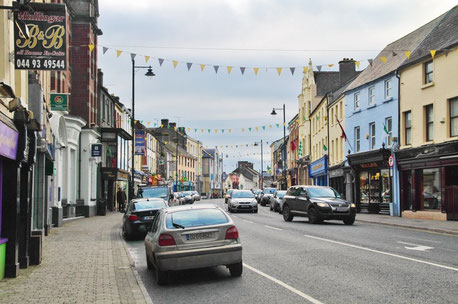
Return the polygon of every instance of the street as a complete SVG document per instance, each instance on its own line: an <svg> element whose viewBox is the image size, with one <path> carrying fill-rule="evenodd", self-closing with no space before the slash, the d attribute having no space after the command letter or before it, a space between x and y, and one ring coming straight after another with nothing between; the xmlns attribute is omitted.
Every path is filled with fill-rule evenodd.
<svg viewBox="0 0 458 304"><path fill-rule="evenodd" d="M231 278L228 270L224 267L176 272L172 274L170 283L165 286L157 286L152 271L147 271L143 240L129 241L127 245L138 272L151 298L154 303L324 303L455 303L458 296L458 245L457 236L358 222L358 216L354 225L348 226L339 221L329 221L319 225L311 225L306 218L296 218L291 222L285 222L280 214L269 211L269 207L259 207L259 214L231 214L239 230L243 246L244 271L241 278ZM223 199L201 201L196 203L213 203L226 209Z"/></svg>

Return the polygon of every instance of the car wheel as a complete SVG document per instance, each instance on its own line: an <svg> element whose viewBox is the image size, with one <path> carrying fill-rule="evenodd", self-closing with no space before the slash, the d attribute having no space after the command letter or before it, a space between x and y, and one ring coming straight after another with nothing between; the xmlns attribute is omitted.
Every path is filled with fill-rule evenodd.
<svg viewBox="0 0 458 304"><path fill-rule="evenodd" d="M355 221L355 217L348 217L344 219L343 220L344 224L347 225L352 225Z"/></svg>
<svg viewBox="0 0 458 304"><path fill-rule="evenodd" d="M147 254L146 255L147 269L148 269L150 270L154 268L153 264L151 263L149 258Z"/></svg>
<svg viewBox="0 0 458 304"><path fill-rule="evenodd" d="M127 232L127 230L123 224L122 231L122 235L125 240L128 241L132 240L132 236Z"/></svg>
<svg viewBox="0 0 458 304"><path fill-rule="evenodd" d="M294 216L292 215L291 215L289 206L287 205L286 204L283 208L283 217L284 221L290 222L291 221L292 221Z"/></svg>
<svg viewBox="0 0 458 304"><path fill-rule="evenodd" d="M322 220L318 213L318 212L315 208L311 207L310 209L309 207L308 214L309 222L312 224L317 224L322 222Z"/></svg>
<svg viewBox="0 0 458 304"><path fill-rule="evenodd" d="M168 280L168 272L164 271L162 271L156 268L155 272L156 280L157 284L159 285L163 285L167 284Z"/></svg>
<svg viewBox="0 0 458 304"><path fill-rule="evenodd" d="M232 211L230 207L228 205L228 212L231 213L232 213Z"/></svg>
<svg viewBox="0 0 458 304"><path fill-rule="evenodd" d="M266 203L263 201L261 201L261 206L266 206Z"/></svg>
<svg viewBox="0 0 458 304"><path fill-rule="evenodd" d="M256 208L254 211L254 213L258 213L258 209Z"/></svg>
<svg viewBox="0 0 458 304"><path fill-rule="evenodd" d="M239 262L239 263L228 265L228 266L230 273L231 277L240 277L242 274L243 270L243 266L242 262Z"/></svg>
<svg viewBox="0 0 458 304"><path fill-rule="evenodd" d="M270 206L270 211L273 211L273 207L271 203Z"/></svg>

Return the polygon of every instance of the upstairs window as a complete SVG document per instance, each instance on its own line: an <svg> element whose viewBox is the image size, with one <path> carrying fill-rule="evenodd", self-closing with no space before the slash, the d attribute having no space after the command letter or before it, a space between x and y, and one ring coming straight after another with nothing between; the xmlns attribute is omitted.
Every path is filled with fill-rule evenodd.
<svg viewBox="0 0 458 304"><path fill-rule="evenodd" d="M386 130L388 133L386 137L387 137L386 143L389 148L392 144L392 117L387 117L385 120L385 126ZM384 132L386 133L385 130Z"/></svg>
<svg viewBox="0 0 458 304"><path fill-rule="evenodd" d="M426 62L424 66L424 83L427 84L433 82L433 60Z"/></svg>
<svg viewBox="0 0 458 304"><path fill-rule="evenodd" d="M356 152L359 152L360 150L360 127L355 127L355 146Z"/></svg>
<svg viewBox="0 0 458 304"><path fill-rule="evenodd" d="M375 87L373 86L368 88L368 94L369 106L371 106L375 105Z"/></svg>
<svg viewBox="0 0 458 304"><path fill-rule="evenodd" d="M426 141L432 141L434 136L433 129L434 124L433 123L433 105L431 104L432 105L425 106L425 117L426 137Z"/></svg>
<svg viewBox="0 0 458 304"><path fill-rule="evenodd" d="M389 79L385 81L385 98L387 99L391 97L392 97L392 88L391 79Z"/></svg>
<svg viewBox="0 0 458 304"><path fill-rule="evenodd" d="M369 124L370 136L370 149L375 149L376 147L376 134L375 123L371 123Z"/></svg>
<svg viewBox="0 0 458 304"><path fill-rule="evenodd" d="M457 98L451 99L450 102L450 134L453 138L453 136L458 136L458 96Z"/></svg>
<svg viewBox="0 0 458 304"><path fill-rule="evenodd" d="M411 111L406 111L408 112L404 112L405 133L405 145L409 145L412 143L411 140L412 125L411 124Z"/></svg>
<svg viewBox="0 0 458 304"><path fill-rule="evenodd" d="M355 93L354 96L354 107L355 111L358 111L360 108L360 93L358 92L359 93Z"/></svg>

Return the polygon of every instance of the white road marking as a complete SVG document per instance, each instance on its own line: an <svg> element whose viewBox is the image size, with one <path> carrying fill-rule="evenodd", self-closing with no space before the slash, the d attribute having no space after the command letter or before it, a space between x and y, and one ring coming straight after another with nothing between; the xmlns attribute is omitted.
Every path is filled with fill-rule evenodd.
<svg viewBox="0 0 458 304"><path fill-rule="evenodd" d="M307 300L312 303L317 304L323 304L323 303L304 293L279 280L255 268L244 263L243 262L244 267L245 267L258 274L270 280L287 289Z"/></svg>
<svg viewBox="0 0 458 304"><path fill-rule="evenodd" d="M422 251L426 251L432 249L434 249L434 247L432 247L421 245L409 243L404 242L400 241L396 242L398 243L413 246L415 247L409 247L405 246L404 245L405 249L411 250Z"/></svg>
<svg viewBox="0 0 458 304"><path fill-rule="evenodd" d="M387 252L385 252L368 248L356 245L349 244L332 240L322 238L308 235L303 235L306 237L319 240L337 244L354 248L368 251L372 252L386 255L403 259L411 261L425 264L450 270L454 271L458 271L458 268L443 265L430 262L412 258Z"/></svg>
<svg viewBox="0 0 458 304"><path fill-rule="evenodd" d="M254 222L247 220L243 219L244 222L250 223L254 223Z"/></svg>
<svg viewBox="0 0 458 304"><path fill-rule="evenodd" d="M410 237L398 235L392 235L395 237L404 238L416 240L421 241L428 242L437 243L441 243L440 241L436 241L424 239L422 239Z"/></svg>
<svg viewBox="0 0 458 304"><path fill-rule="evenodd" d="M278 228L266 225L263 225L266 227L272 229L282 231L280 230L284 230L283 229Z"/></svg>

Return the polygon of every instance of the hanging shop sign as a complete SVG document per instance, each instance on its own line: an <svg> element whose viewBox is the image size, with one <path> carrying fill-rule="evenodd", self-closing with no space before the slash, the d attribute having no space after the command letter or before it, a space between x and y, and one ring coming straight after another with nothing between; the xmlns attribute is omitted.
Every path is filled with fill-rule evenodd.
<svg viewBox="0 0 458 304"><path fill-rule="evenodd" d="M101 157L102 155L102 144L92 144L91 149L91 157Z"/></svg>
<svg viewBox="0 0 458 304"><path fill-rule="evenodd" d="M68 94L60 93L52 93L50 94L51 106L51 110L54 111L68 111Z"/></svg>
<svg viewBox="0 0 458 304"><path fill-rule="evenodd" d="M0 120L0 155L4 157L6 157L13 160L16 160L16 156L18 144L18 132L12 129L2 122Z"/></svg>
<svg viewBox="0 0 458 304"><path fill-rule="evenodd" d="M14 12L14 21L16 26L14 28L14 37L15 47L14 51L15 57L15 69L36 70L67 70L67 40L68 35L66 25L66 6L62 4L36 3L32 3L27 4L33 9L29 10L18 10Z"/></svg>
<svg viewBox="0 0 458 304"><path fill-rule="evenodd" d="M145 130L136 130L135 133L135 155L145 155L146 146L145 143Z"/></svg>

